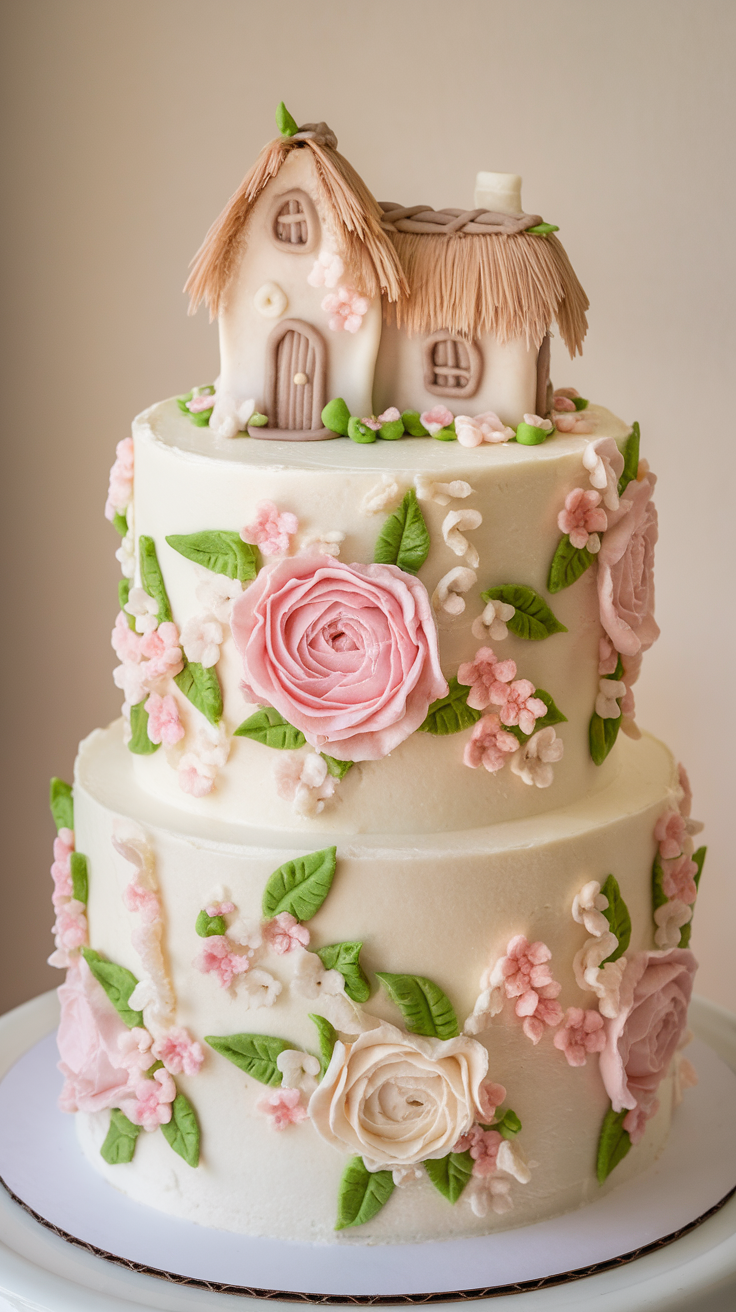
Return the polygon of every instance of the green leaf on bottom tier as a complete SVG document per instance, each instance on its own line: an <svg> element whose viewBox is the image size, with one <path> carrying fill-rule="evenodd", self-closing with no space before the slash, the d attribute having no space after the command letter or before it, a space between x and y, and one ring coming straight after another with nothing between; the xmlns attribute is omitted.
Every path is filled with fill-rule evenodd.
<svg viewBox="0 0 736 1312"><path fill-rule="evenodd" d="M70 867L72 886L72 895L74 899L85 904L88 900L89 883L87 858L81 853L75 851L70 854Z"/></svg>
<svg viewBox="0 0 736 1312"><path fill-rule="evenodd" d="M331 1023L326 1018L319 1015L310 1013L309 1017L317 1028L320 1050L320 1062L321 1066L320 1079L324 1076L331 1060L334 1047L338 1039L338 1033Z"/></svg>
<svg viewBox="0 0 736 1312"><path fill-rule="evenodd" d="M385 522L377 540L374 555L374 563L393 564L412 574L416 574L426 559L430 546L430 536L414 490L409 488L398 508Z"/></svg>
<svg viewBox="0 0 736 1312"><path fill-rule="evenodd" d="M296 1045L277 1037L251 1033L243 1033L226 1036L205 1036L205 1040L212 1048L259 1082L276 1087L282 1084L282 1073L276 1065L276 1059L281 1052L290 1049L294 1049Z"/></svg>
<svg viewBox="0 0 736 1312"><path fill-rule="evenodd" d="M307 921L316 913L329 892L336 870L336 847L330 847L284 863L270 876L264 893L262 907L264 916L269 919L283 912L288 912L301 921Z"/></svg>
<svg viewBox="0 0 736 1312"><path fill-rule="evenodd" d="M481 594L484 603L497 600L514 606L515 612L511 619L507 621L508 628L519 637L531 640L542 640L556 633L567 632L567 628L559 622L551 610L535 590L525 585L505 585L489 589Z"/></svg>
<svg viewBox="0 0 736 1312"><path fill-rule="evenodd" d="M602 886L600 892L608 899L608 906L603 912L611 931L616 937L618 941L615 949L605 960L601 965L618 960L627 950L630 942L632 925L630 916L626 903L621 894L617 880L613 875L609 875Z"/></svg>
<svg viewBox="0 0 736 1312"><path fill-rule="evenodd" d="M174 681L181 691L190 701L213 725L217 725L222 715L223 708L222 693L215 667L205 667L196 662L188 662L180 673L175 676Z"/></svg>
<svg viewBox="0 0 736 1312"><path fill-rule="evenodd" d="M246 583L255 579L259 566L259 553L257 547L242 540L238 532L223 530L205 530L193 534L166 536L166 542L182 556L211 571L225 576L230 579Z"/></svg>
<svg viewBox="0 0 736 1312"><path fill-rule="evenodd" d="M606 1114L602 1125L597 1154L597 1179L601 1185L613 1170L627 1154L631 1147L631 1140L629 1134L623 1127L623 1122L628 1114L626 1108L618 1113L614 1112L612 1106Z"/></svg>
<svg viewBox="0 0 736 1312"><path fill-rule="evenodd" d="M371 988L368 978L360 964L359 958L363 942L342 942L318 949L317 953L325 968L338 970L345 979L345 991L350 998L357 1003L365 1003L370 996Z"/></svg>
<svg viewBox="0 0 736 1312"><path fill-rule="evenodd" d="M155 544L152 537L142 534L139 540L139 551L141 578L141 583L144 589L158 604L157 618L159 623L172 621L172 614L169 601L158 560Z"/></svg>
<svg viewBox="0 0 736 1312"><path fill-rule="evenodd" d="M384 1206L395 1188L391 1171L383 1170L369 1173L361 1157L353 1157L346 1166L340 1181L338 1196L338 1211L335 1229L339 1230L366 1223Z"/></svg>
<svg viewBox="0 0 736 1312"><path fill-rule="evenodd" d="M383 984L391 998L401 1010L408 1030L413 1033L425 1036L447 1039L458 1036L460 1031L456 1015L451 1003L443 991L431 980L418 976L377 972L377 977Z"/></svg>
<svg viewBox="0 0 736 1312"><path fill-rule="evenodd" d="M160 1126L162 1133L172 1149L191 1167L196 1168L199 1162L200 1130L195 1111L187 1098L182 1093L178 1093L172 1105L171 1121Z"/></svg>
<svg viewBox="0 0 736 1312"><path fill-rule="evenodd" d="M694 882L698 890L707 851L707 846L701 846L693 855L692 859L698 868L694 878ZM679 944L680 949L689 947L692 930L692 916L690 921L682 927Z"/></svg>
<svg viewBox="0 0 736 1312"><path fill-rule="evenodd" d="M535 721L534 734L545 728L560 723L567 722L567 717L559 710L550 694L543 689L537 688L532 695L543 702L547 708L546 714ZM517 738L520 743L525 744L533 735L524 733L519 726L504 726L504 730Z"/></svg>
<svg viewBox="0 0 736 1312"><path fill-rule="evenodd" d="M82 954L94 977L101 986L125 1023L130 1028L143 1026L143 1015L141 1011L133 1009L129 1006L129 998L139 983L134 975L125 968L103 958L99 953L88 947L82 947Z"/></svg>
<svg viewBox="0 0 736 1312"><path fill-rule="evenodd" d="M74 812L72 787L58 777L51 777L49 796L51 813L58 830L62 828L74 829Z"/></svg>
<svg viewBox="0 0 736 1312"><path fill-rule="evenodd" d="M640 427L638 422L634 422L631 433L625 442L622 453L624 457L624 468L618 484L618 492L620 497L629 483L636 479L638 471L640 442Z"/></svg>
<svg viewBox="0 0 736 1312"><path fill-rule="evenodd" d="M280 750L295 750L304 745L306 740L303 734L286 720L273 707L262 707L253 714L234 731L234 736L246 737L270 747Z"/></svg>
<svg viewBox="0 0 736 1312"><path fill-rule="evenodd" d="M137 1139L142 1127L134 1124L118 1109L112 1109L110 1117L110 1123L107 1135L101 1147L100 1152L104 1160L111 1165L121 1164L130 1162L133 1157Z"/></svg>
<svg viewBox="0 0 736 1312"><path fill-rule="evenodd" d="M437 735L448 735L463 731L476 723L481 717L482 712L467 705L467 698L470 691L469 687L460 684L454 675L448 682L448 693L430 705L425 721L419 726L420 730Z"/></svg>
<svg viewBox="0 0 736 1312"><path fill-rule="evenodd" d="M604 719L594 712L589 723L589 747L591 758L596 765L600 766L607 757L616 741L622 721L622 714L615 718L608 718Z"/></svg>
<svg viewBox="0 0 736 1312"><path fill-rule="evenodd" d="M469 1151L459 1153L453 1152L442 1158L424 1161L423 1165L433 1185L452 1205L456 1203L472 1175L473 1163Z"/></svg>
<svg viewBox="0 0 736 1312"><path fill-rule="evenodd" d="M551 563L548 581L548 592L556 593L572 585L589 567L595 561L595 555L590 553L586 548L576 548L572 546L569 535L565 535L560 542Z"/></svg>
<svg viewBox="0 0 736 1312"><path fill-rule="evenodd" d="M145 755L152 754L157 751L160 745L152 742L148 734L149 715L145 709L145 703L141 701L130 708L130 719L131 737L127 744L130 751L135 754Z"/></svg>

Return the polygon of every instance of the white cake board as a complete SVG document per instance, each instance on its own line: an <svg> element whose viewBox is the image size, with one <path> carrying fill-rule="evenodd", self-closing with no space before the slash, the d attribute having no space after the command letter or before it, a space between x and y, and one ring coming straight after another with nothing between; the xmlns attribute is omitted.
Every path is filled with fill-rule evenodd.
<svg viewBox="0 0 736 1312"><path fill-rule="evenodd" d="M129 1301L105 1301L104 1307L210 1308L237 1294L273 1301L357 1302L428 1301L442 1305L458 1297L503 1297L514 1292L514 1308L520 1312L533 1288L536 1307L550 1307L556 1284L590 1274L594 1282L621 1276L622 1264L646 1252L636 1269L688 1247L708 1251L710 1234L727 1272L736 1273L736 1253L728 1241L736 1223L736 1200L669 1250L661 1248L719 1205L736 1183L736 1133L733 1128L736 1084L733 1074L705 1044L692 1045L701 1080L680 1108L668 1149L648 1172L593 1205L566 1217L493 1236L425 1245L324 1247L245 1238L167 1218L120 1195L89 1167L76 1144L72 1119L55 1110L56 1077L53 1041L32 1042L55 1021L53 996L37 1000L0 1021L2 1066L9 1070L0 1087L0 1125L5 1127L0 1152L0 1172L10 1190L57 1233L48 1233L5 1197L0 1206L0 1231L22 1254L31 1233L44 1252L43 1266L58 1265L60 1245L73 1265L103 1271L107 1283L142 1281L147 1293ZM11 1255L0 1252L0 1300L5 1292L12 1308L86 1308L78 1290L74 1302L14 1301L14 1287L29 1280L26 1262L22 1281L17 1261L10 1281L5 1275ZM559 1307L578 1305L573 1293L584 1288L592 1296L591 1280L565 1286L568 1298ZM124 1272L89 1255L90 1249L127 1268ZM697 1309L721 1307L698 1298ZM615 1307L637 1307L629 1296ZM686 1287L680 1272L676 1288ZM660 1307L651 1299L641 1307ZM60 1296L64 1281L53 1286Z"/></svg>

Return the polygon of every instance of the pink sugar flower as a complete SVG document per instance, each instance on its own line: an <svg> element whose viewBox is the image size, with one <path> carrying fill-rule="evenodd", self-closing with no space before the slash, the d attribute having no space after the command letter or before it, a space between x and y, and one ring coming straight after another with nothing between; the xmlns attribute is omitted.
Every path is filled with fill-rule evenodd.
<svg viewBox="0 0 736 1312"><path fill-rule="evenodd" d="M171 694L163 697L156 693L151 693L145 704L145 709L149 717L147 731L149 739L153 743L171 746L180 741L184 735L185 731L180 719L179 712L176 700Z"/></svg>
<svg viewBox="0 0 736 1312"><path fill-rule="evenodd" d="M400 411L395 407L390 407L377 417L380 425L381 424L398 421L401 417Z"/></svg>
<svg viewBox="0 0 736 1312"><path fill-rule="evenodd" d="M528 679L515 680L508 686L500 682L495 683L491 690L491 698L494 704L500 705L499 716L501 723L507 726L519 726L523 733L530 734L534 732L536 720L547 714L547 705L539 698L534 697L535 687Z"/></svg>
<svg viewBox="0 0 736 1312"><path fill-rule="evenodd" d="M271 1117L273 1128L281 1130L292 1124L296 1124L308 1118L308 1111L301 1101L301 1091L297 1088L278 1088L261 1099L257 1104L257 1108Z"/></svg>
<svg viewBox="0 0 736 1312"><path fill-rule="evenodd" d="M194 753L186 753L182 758L177 771L179 785L182 791L196 798L207 796L213 790L216 774L216 769L203 763Z"/></svg>
<svg viewBox="0 0 736 1312"><path fill-rule="evenodd" d="M594 425L591 419L582 414L555 414L555 426L559 432L567 432L579 434L592 434L595 430Z"/></svg>
<svg viewBox="0 0 736 1312"><path fill-rule="evenodd" d="M533 1044L537 1044L543 1036L545 1025L553 1028L561 1023L563 1016L563 1012L559 1003L554 998L542 996L546 993L559 992L562 986L558 984L553 984L540 991L537 1006L534 1013L524 1018L522 1026L523 1031ZM516 1008L519 1015L519 1003Z"/></svg>
<svg viewBox="0 0 736 1312"><path fill-rule="evenodd" d="M224 916L230 914L236 910L235 904L229 901L210 903L205 908L207 915L211 917Z"/></svg>
<svg viewBox="0 0 736 1312"><path fill-rule="evenodd" d="M672 810L663 813L659 818L654 829L654 836L659 845L659 854L662 859L670 860L679 857L682 852L687 831L684 817L677 811Z"/></svg>
<svg viewBox="0 0 736 1312"><path fill-rule="evenodd" d="M166 676L172 677L181 672L184 665L182 655L178 627L172 622L166 621L158 625L157 629L142 636L140 651L147 658L148 664L145 671L149 681Z"/></svg>
<svg viewBox="0 0 736 1312"><path fill-rule="evenodd" d="M151 1050L153 1038L145 1028L137 1026L120 1035L118 1042L119 1056L119 1064L130 1072L130 1076L139 1075L150 1068L156 1059Z"/></svg>
<svg viewBox="0 0 736 1312"><path fill-rule="evenodd" d="M658 1112L660 1104L656 1098L654 1101L648 1104L638 1105L633 1109L629 1111L623 1121L623 1127L629 1134L632 1145L636 1145L643 1137L647 1122Z"/></svg>
<svg viewBox="0 0 736 1312"><path fill-rule="evenodd" d="M486 412L474 417L459 415L455 417L455 428L457 439L460 445L469 448L478 446L485 442L492 444L504 443L514 436L514 429L503 424L496 412Z"/></svg>
<svg viewBox="0 0 736 1312"><path fill-rule="evenodd" d="M561 1007L556 1000L561 990L561 985L554 980L548 963L551 959L550 949L540 941L529 944L525 936L519 934L509 941L506 955L497 962L492 973L492 982L500 983L509 999L516 997L515 1011L517 1015L523 1018L523 1031L535 1045L541 1039L545 1025L553 1027L559 1024L563 1015Z"/></svg>
<svg viewBox="0 0 736 1312"><path fill-rule="evenodd" d="M563 1026L553 1037L554 1046L564 1052L569 1066L578 1067L586 1064L587 1054L603 1051L606 1040L603 1016L597 1010L572 1007L567 1010Z"/></svg>
<svg viewBox="0 0 736 1312"><path fill-rule="evenodd" d="M123 1098L120 1103L120 1109L134 1124L142 1126L147 1132L155 1131L160 1125L169 1123L172 1115L172 1104L176 1096L176 1084L166 1069L159 1069L154 1074L152 1079L144 1078L137 1081L133 1087L134 1096Z"/></svg>
<svg viewBox="0 0 736 1312"><path fill-rule="evenodd" d="M204 1053L200 1044L192 1039L187 1030L183 1027L170 1030L155 1042L152 1049L153 1056L164 1063L165 1068L173 1075L184 1074L190 1076L197 1075L204 1061Z"/></svg>
<svg viewBox="0 0 736 1312"><path fill-rule="evenodd" d="M453 423L454 417L446 406L438 405L420 415L420 422L426 429L433 436L442 429L448 427Z"/></svg>
<svg viewBox="0 0 736 1312"><path fill-rule="evenodd" d="M558 413L575 413L576 409L573 399L566 396L558 392L554 394L553 403L553 410Z"/></svg>
<svg viewBox="0 0 736 1312"><path fill-rule="evenodd" d="M488 772L495 773L504 767L507 754L515 752L519 749L519 743L515 736L505 731L502 727L499 717L493 713L480 719L474 727L470 740L466 743L463 756L464 764L472 768L477 768L482 765Z"/></svg>
<svg viewBox="0 0 736 1312"><path fill-rule="evenodd" d="M698 870L697 864L684 853L673 860L667 861L663 864L663 877L662 884L664 893L668 899L675 899L689 906L695 902L697 895L697 888L694 878Z"/></svg>
<svg viewBox="0 0 736 1312"><path fill-rule="evenodd" d="M83 903L72 899L64 905L59 905L54 931L55 942L57 947L68 952L73 951L87 943L88 939L88 926Z"/></svg>
<svg viewBox="0 0 736 1312"><path fill-rule="evenodd" d="M212 973L216 975L223 989L229 987L235 977L248 971L250 967L250 957L234 950L236 946L226 935L209 937L204 942L203 950L194 960L193 964L203 973Z"/></svg>
<svg viewBox="0 0 736 1312"><path fill-rule="evenodd" d="M144 887L135 878L124 888L122 896L124 904L129 911L140 915L146 923L152 923L161 918L161 905L158 896L152 891Z"/></svg>
<svg viewBox="0 0 736 1312"><path fill-rule="evenodd" d="M141 649L142 637L136 630L130 628L127 615L121 610L117 615L111 637L111 644L120 662L136 663L141 662L143 653Z"/></svg>
<svg viewBox="0 0 736 1312"><path fill-rule="evenodd" d="M328 326L333 331L346 331L352 333L357 333L362 325L363 318L369 309L370 303L368 299L362 296L352 288L344 286L339 286L335 293L326 295L321 304L321 308L329 314Z"/></svg>
<svg viewBox="0 0 736 1312"><path fill-rule="evenodd" d="M468 705L477 710L485 710L492 702L491 691L495 683L509 683L516 677L517 667L513 660L499 661L490 647L482 647L477 650L473 661L461 664L457 673L458 682L471 689L467 699Z"/></svg>
<svg viewBox="0 0 736 1312"><path fill-rule="evenodd" d="M598 670L599 676L605 677L614 674L616 670L618 662L618 654L615 650L610 642L607 638L603 637L599 639L599 661Z"/></svg>
<svg viewBox="0 0 736 1312"><path fill-rule="evenodd" d="M290 913L284 911L266 923L263 928L263 937L272 950L279 955L283 955L297 949L306 947L310 940L309 930Z"/></svg>
<svg viewBox="0 0 736 1312"><path fill-rule="evenodd" d="M256 506L256 516L253 522L240 530L240 538L247 542L258 545L266 556L286 555L290 548L290 539L298 530L298 519L292 512L280 512L274 502L264 499Z"/></svg>
<svg viewBox="0 0 736 1312"><path fill-rule="evenodd" d="M488 1122L492 1121L498 1107L505 1101L507 1092L505 1087L488 1080L481 1084L477 1100L478 1110L483 1121Z"/></svg>
<svg viewBox="0 0 736 1312"><path fill-rule="evenodd" d="M108 494L104 512L107 519L112 521L117 513L124 513L133 498L133 488L134 450L132 437L128 437L120 441L116 447L116 459L111 468L109 483Z"/></svg>
<svg viewBox="0 0 736 1312"><path fill-rule="evenodd" d="M74 834L72 830L62 827L54 840L53 847L54 860L51 869L51 875L54 881L54 889L53 900L54 906L57 911L63 899L72 897L72 886L70 858L75 849L74 844Z"/></svg>
<svg viewBox="0 0 736 1312"><path fill-rule="evenodd" d="M373 431L378 431L381 426L381 421L377 418L373 416L362 417L360 422L365 426L369 428Z"/></svg>
<svg viewBox="0 0 736 1312"><path fill-rule="evenodd" d="M600 508L601 494L594 490L585 490L581 488L575 488L566 496L564 509L558 513L558 526L562 533L568 534L573 547L580 549L588 546L591 535L605 531L609 523L605 510Z"/></svg>
<svg viewBox="0 0 736 1312"><path fill-rule="evenodd" d="M471 1142L468 1150L473 1161L473 1176L482 1177L493 1174L496 1169L498 1152L503 1140L502 1136L496 1129L484 1130L479 1126L473 1126L470 1135Z"/></svg>

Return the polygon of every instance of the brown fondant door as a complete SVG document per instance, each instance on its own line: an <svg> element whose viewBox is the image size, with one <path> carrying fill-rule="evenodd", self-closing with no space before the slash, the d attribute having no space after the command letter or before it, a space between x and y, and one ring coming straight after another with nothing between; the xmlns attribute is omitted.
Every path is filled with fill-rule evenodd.
<svg viewBox="0 0 736 1312"><path fill-rule="evenodd" d="M315 327L303 321L294 319L282 321L269 337L266 368L266 410L269 420L268 430L260 430L259 435L306 439L326 435L320 416L325 404L326 347L323 337Z"/></svg>

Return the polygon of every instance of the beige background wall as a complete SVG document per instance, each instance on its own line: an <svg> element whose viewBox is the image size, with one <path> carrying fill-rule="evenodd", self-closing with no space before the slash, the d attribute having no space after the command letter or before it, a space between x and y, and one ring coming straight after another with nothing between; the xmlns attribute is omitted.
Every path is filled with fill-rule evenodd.
<svg viewBox="0 0 736 1312"><path fill-rule="evenodd" d="M658 613L664 637L648 657L638 697L641 721L671 744L689 768L711 848L692 942L702 960L701 991L734 1007L736 677L734 673L734 284L733 71L736 6L731 0L451 0L259 0L16 0L5 5L0 91L5 102L2 228L4 314L0 547L3 593L3 765L1 1010L59 981L44 961L50 948L48 776L70 776L77 739L118 713L108 635L116 610L115 540L102 512L113 447L142 407L216 375L216 336L203 315L189 321L180 291L188 262L210 223L274 128L274 108L282 96L299 121L324 118L379 198L436 205L470 205L477 168L522 172L526 208L555 221L593 305L584 362L557 360L553 376L642 424L644 452L660 475Z"/></svg>

